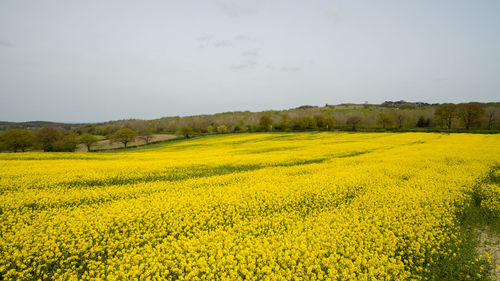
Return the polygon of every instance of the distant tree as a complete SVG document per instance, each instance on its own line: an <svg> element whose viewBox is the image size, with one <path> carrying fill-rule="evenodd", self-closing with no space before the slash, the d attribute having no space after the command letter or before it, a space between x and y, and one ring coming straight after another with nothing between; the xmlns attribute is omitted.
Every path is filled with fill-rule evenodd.
<svg viewBox="0 0 500 281"><path fill-rule="evenodd" d="M278 125L281 129L282 130L289 130L290 128L290 118L289 114L285 112L281 114L281 118Z"/></svg>
<svg viewBox="0 0 500 281"><path fill-rule="evenodd" d="M61 141L60 149L63 151L72 152L74 152L76 149L79 143L79 136L75 133L70 133L66 135L65 135Z"/></svg>
<svg viewBox="0 0 500 281"><path fill-rule="evenodd" d="M498 115L499 115L500 111L500 107L496 106L498 107L487 107L485 111L485 115L487 123L487 129L490 130L492 129Z"/></svg>
<svg viewBox="0 0 500 281"><path fill-rule="evenodd" d="M95 125L96 126L92 126L92 131L89 132L95 135L102 135L103 133L103 128L101 126Z"/></svg>
<svg viewBox="0 0 500 281"><path fill-rule="evenodd" d="M446 104L439 106L435 111L434 116L436 120L440 122L441 126L441 128L444 124L448 129L451 129L453 120L456 116L457 112L457 106L454 104Z"/></svg>
<svg viewBox="0 0 500 281"><path fill-rule="evenodd" d="M246 132L247 130L246 125L245 127L244 121L243 119L239 119L239 120L234 127L233 131L236 132Z"/></svg>
<svg viewBox="0 0 500 281"><path fill-rule="evenodd" d="M271 126L273 122L273 120L267 115L262 115L260 118L259 122L259 126L261 130L267 131L271 130Z"/></svg>
<svg viewBox="0 0 500 281"><path fill-rule="evenodd" d="M91 150L91 146L97 142L98 140L98 138L93 135L88 133L85 133L81 135L79 141L84 144L87 148L88 152L92 151Z"/></svg>
<svg viewBox="0 0 500 281"><path fill-rule="evenodd" d="M213 134L215 130L213 126L211 125L209 125L206 129L207 133L209 134Z"/></svg>
<svg viewBox="0 0 500 281"><path fill-rule="evenodd" d="M398 109L396 110L392 110L388 112L389 116L391 117L393 121L397 126L400 130L403 126L403 122L407 119L407 116L406 111L400 110L402 109Z"/></svg>
<svg viewBox="0 0 500 281"><path fill-rule="evenodd" d="M112 130L112 126L107 126L102 129L102 134L108 136L111 134Z"/></svg>
<svg viewBox="0 0 500 281"><path fill-rule="evenodd" d="M56 151L58 146L63 137L63 135L59 129L52 127L43 127L36 132L36 137L39 145L45 152L52 151Z"/></svg>
<svg viewBox="0 0 500 281"><path fill-rule="evenodd" d="M0 134L0 150L7 150L15 152L19 150L23 152L28 148L34 146L36 138L32 133L26 130L20 129L10 129Z"/></svg>
<svg viewBox="0 0 500 281"><path fill-rule="evenodd" d="M116 132L111 136L111 140L114 142L119 142L123 143L125 148L126 148L128 143L133 142L137 136L137 133L131 129L129 128L122 128Z"/></svg>
<svg viewBox="0 0 500 281"><path fill-rule="evenodd" d="M334 128L335 124L335 120L333 116L327 116L326 118L325 116L323 127L327 130L332 130Z"/></svg>
<svg viewBox="0 0 500 281"><path fill-rule="evenodd" d="M124 122L124 128L129 128L133 130L134 132L138 133L139 137L143 135L143 132L145 132L149 130L151 125L149 121L143 120L138 120L132 119ZM98 134L96 133L95 133L96 135Z"/></svg>
<svg viewBox="0 0 500 281"><path fill-rule="evenodd" d="M299 117L296 121L296 128L300 130L306 130L313 129L317 128L316 120L313 117L309 116L301 116L303 117Z"/></svg>
<svg viewBox="0 0 500 281"><path fill-rule="evenodd" d="M420 116L416 124L416 127L422 128L423 127L429 127L430 125L430 121L432 121L428 118L423 117L425 116Z"/></svg>
<svg viewBox="0 0 500 281"><path fill-rule="evenodd" d="M377 123L383 127L383 129L386 129L387 126L391 125L394 121L392 117L386 112L380 112L377 117Z"/></svg>
<svg viewBox="0 0 500 281"><path fill-rule="evenodd" d="M463 123L465 127L465 129L468 129L475 124L481 119L485 112L484 108L483 107L480 103L474 102L468 102L470 103L460 104L458 107L458 115Z"/></svg>
<svg viewBox="0 0 500 281"><path fill-rule="evenodd" d="M398 124L398 128L402 129L401 128L403 127L403 123L406 118L406 117L402 112L398 112L396 116L396 120Z"/></svg>
<svg viewBox="0 0 500 281"><path fill-rule="evenodd" d="M143 128L141 129L139 138L145 141L147 145L149 143L152 139L153 141L154 135L152 131L152 128L148 127L149 128Z"/></svg>
<svg viewBox="0 0 500 281"><path fill-rule="evenodd" d="M186 125L182 127L181 128L180 130L181 132L185 138L190 138L192 136L193 130L191 126L187 125Z"/></svg>
<svg viewBox="0 0 500 281"><path fill-rule="evenodd" d="M318 114L314 116L314 117L316 124L317 127L322 130L329 130L333 128L335 121L334 123L334 118L331 116L326 115L322 114Z"/></svg>
<svg viewBox="0 0 500 281"><path fill-rule="evenodd" d="M346 125L352 127L352 130L356 130L356 128L362 121L363 120L361 115L359 114L354 114L350 116L346 119Z"/></svg>
<svg viewBox="0 0 500 281"><path fill-rule="evenodd" d="M255 125L253 124L247 124L246 127L246 131L251 132L255 132L257 129Z"/></svg>
<svg viewBox="0 0 500 281"><path fill-rule="evenodd" d="M219 125L216 130L217 130L217 133L222 134L227 133L228 131L228 129L226 125L222 124L223 125Z"/></svg>

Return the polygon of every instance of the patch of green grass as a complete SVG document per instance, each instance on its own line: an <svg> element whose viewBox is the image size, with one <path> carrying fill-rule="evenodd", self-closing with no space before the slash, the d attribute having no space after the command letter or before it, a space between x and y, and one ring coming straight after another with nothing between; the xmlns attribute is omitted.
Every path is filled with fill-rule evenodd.
<svg viewBox="0 0 500 281"><path fill-rule="evenodd" d="M163 171L153 172L149 174L133 175L128 175L126 176L120 175L112 177L99 179L82 179L63 182L62 184L69 187L89 187L98 186L123 185L143 182L160 181L177 181L186 180L192 178L210 177L243 172L266 168L267 167L286 167L322 163L330 158L318 158L316 159L310 159L300 160L270 164L261 164L231 165L209 166L204 165L195 167L190 167L188 171L183 167L173 168Z"/></svg>
<svg viewBox="0 0 500 281"><path fill-rule="evenodd" d="M448 256L439 260L431 265L428 280L493 280L497 280L496 276L492 276L493 264L477 250L481 247L480 235L483 230L487 229L499 237L500 233L500 217L490 211L481 204L484 199L481 186L493 182L498 183L499 179L495 172L500 168L498 165L492 168L488 176L476 184L468 195L470 200L457 215L457 224L456 229L452 232L457 234L459 243L447 245L447 248L458 254Z"/></svg>
<svg viewBox="0 0 500 281"><path fill-rule="evenodd" d="M106 153L127 152L138 151L147 149L151 149L158 148L170 143L173 143L185 140L187 140L183 137L178 137L176 138L169 139L162 141L155 142L153 143L140 145L124 148L118 148L102 150L94 150L90 152L94 153Z"/></svg>
<svg viewBox="0 0 500 281"><path fill-rule="evenodd" d="M486 178L474 186L470 195L472 200L469 212L471 212L471 218L467 218L469 223L473 224L477 227L487 228L494 232L496 235L500 235L500 213L494 211L488 208L483 204L487 200L491 198L487 198L492 195L487 192L484 187L490 184L500 185L500 177L498 172L500 169L500 165L497 164L491 169Z"/></svg>

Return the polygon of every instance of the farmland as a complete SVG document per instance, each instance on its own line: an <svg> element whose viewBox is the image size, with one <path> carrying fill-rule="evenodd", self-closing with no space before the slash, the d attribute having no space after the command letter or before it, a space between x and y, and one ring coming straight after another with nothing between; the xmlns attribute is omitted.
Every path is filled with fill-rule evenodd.
<svg viewBox="0 0 500 281"><path fill-rule="evenodd" d="M500 135L416 133L263 133L224 135L174 142L149 148L106 153L0 153L0 280L130 280L134 279L169 280L424 280L434 279L450 280L455 273L463 280L487 280L493 261L483 250L469 260L462 261L467 243L461 219L472 204L478 205L492 218L500 216L500 189L498 184L500 159ZM453 272L453 263L464 272Z"/></svg>

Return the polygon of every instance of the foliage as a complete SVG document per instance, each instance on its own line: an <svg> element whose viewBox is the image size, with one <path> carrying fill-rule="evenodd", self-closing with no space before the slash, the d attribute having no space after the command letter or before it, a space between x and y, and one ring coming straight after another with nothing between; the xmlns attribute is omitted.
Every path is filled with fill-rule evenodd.
<svg viewBox="0 0 500 281"><path fill-rule="evenodd" d="M74 152L80 142L80 137L75 133L70 133L66 135L65 135L61 141L60 148L63 151L70 152Z"/></svg>
<svg viewBox="0 0 500 281"><path fill-rule="evenodd" d="M0 121L0 131L2 131L12 129L22 129L37 130L44 127L54 127L61 128L67 130L69 130L78 126L78 124L66 123L61 123L45 121L38 121L16 122L12 122Z"/></svg>
<svg viewBox="0 0 500 281"><path fill-rule="evenodd" d="M0 134L0 150L7 150L11 151L16 152L20 150L24 152L26 149L35 145L35 136L30 132L26 130L20 129L10 129Z"/></svg>
<svg viewBox="0 0 500 281"><path fill-rule="evenodd" d="M315 121L318 128L324 130L331 130L333 127L334 129L335 122L333 117L321 114L319 114L314 116Z"/></svg>
<svg viewBox="0 0 500 281"><path fill-rule="evenodd" d="M451 129L453 120L456 116L457 112L457 106L454 104L443 104L436 109L435 114L435 119L437 119L440 123L442 128L443 127L445 126L449 129Z"/></svg>
<svg viewBox="0 0 500 281"><path fill-rule="evenodd" d="M382 126L383 129L386 129L386 127L392 124L393 124L394 120L393 119L388 113L384 112L380 112L377 117L377 123Z"/></svg>
<svg viewBox="0 0 500 281"><path fill-rule="evenodd" d="M309 116L301 116L303 117L299 117L296 122L295 128L299 130L306 130L313 129L317 128L316 120L313 117Z"/></svg>
<svg viewBox="0 0 500 281"><path fill-rule="evenodd" d="M474 205L482 211L489 221L496 221L499 228L500 224L500 165L499 165L492 168L488 175L484 180L484 181L476 185L472 191L471 195L474 201L473 200Z"/></svg>
<svg viewBox="0 0 500 281"><path fill-rule="evenodd" d="M403 123L407 118L408 120L407 112L401 110L399 111L392 111L390 112L393 117L393 118L397 124L399 129L403 128Z"/></svg>
<svg viewBox="0 0 500 281"><path fill-rule="evenodd" d="M500 106L490 106L485 109L485 114L487 122L487 128L488 130L492 130L494 125L496 122L500 114Z"/></svg>
<svg viewBox="0 0 500 281"><path fill-rule="evenodd" d="M287 131L291 129L291 120L290 115L286 112L279 114L279 119L273 126L276 130Z"/></svg>
<svg viewBox="0 0 500 281"><path fill-rule="evenodd" d="M193 129L189 126L183 126L181 129L181 133L183 134L185 138L190 138L192 133L193 133Z"/></svg>
<svg viewBox="0 0 500 281"><path fill-rule="evenodd" d="M60 150L60 143L63 137L63 136L62 132L58 129L53 127L43 127L36 132L36 135L37 141L39 145L45 152L50 151L56 151Z"/></svg>
<svg viewBox="0 0 500 281"><path fill-rule="evenodd" d="M131 142L133 142L137 136L137 133L131 129L129 128L123 128L114 133L110 138L111 140L115 142L119 142L123 143L125 148L126 148L128 143Z"/></svg>
<svg viewBox="0 0 500 281"><path fill-rule="evenodd" d="M228 129L226 125L222 124L221 126L220 124L217 128L217 133L219 134L223 134L228 132Z"/></svg>
<svg viewBox="0 0 500 281"><path fill-rule="evenodd" d="M145 141L146 144L150 144L148 143L153 140L154 136L152 129L153 128L147 127L149 128L144 128L140 131L140 135L139 138Z"/></svg>
<svg viewBox="0 0 500 281"><path fill-rule="evenodd" d="M80 143L82 143L87 147L87 151L90 152L91 150L92 145L98 142L98 138L95 136L91 134L87 133L83 133L80 137Z"/></svg>
<svg viewBox="0 0 500 281"><path fill-rule="evenodd" d="M362 122L363 118L360 114L353 114L347 118L346 123L347 125L352 127L352 130L355 130L358 125Z"/></svg>
<svg viewBox="0 0 500 281"><path fill-rule="evenodd" d="M474 102L468 102L470 103L461 104L457 107L458 115L463 123L465 127L467 130L472 126L478 123L480 119L481 119L485 112L484 108L483 107L480 103Z"/></svg>
<svg viewBox="0 0 500 281"><path fill-rule="evenodd" d="M458 215L474 202L472 195L479 185L487 197L498 189L498 182L484 180L499 163L499 135L413 133L325 133L274 133L225 135L175 142L154 148L116 153L48 153L0 154L0 275L2 280L303 280L488 280L488 270L492 265L487 254L469 247ZM497 210L499 202L497 197L481 204L492 210Z"/></svg>
<svg viewBox="0 0 500 281"><path fill-rule="evenodd" d="M260 118L259 122L259 126L261 130L266 131L270 131L273 121L268 115L262 115Z"/></svg>
<svg viewBox="0 0 500 281"><path fill-rule="evenodd" d="M419 102L414 103L403 101L387 101L381 104L349 104L317 106L302 106L286 110L275 110L259 112L241 111L180 117L179 116L165 117L153 120L137 120L133 119L105 122L97 124L65 124L41 122L28 122L24 123L0 122L0 131L11 128L27 128L47 126L69 129L79 134L87 133L98 135L110 136L122 128L129 128L143 136L145 131L149 130L153 133L173 133L180 132L182 127L187 126L193 128L193 134L212 134L217 133L216 127L224 123L229 132L244 132L267 131L273 126L273 131L334 130L352 130L371 131L376 130L380 127L385 130L390 129L392 124L397 125L398 129L411 130L415 129L420 116L433 121L428 126L419 128L427 128L431 131L447 128L449 133L452 129L470 129L495 130L500 130L500 123L497 119L500 114L500 103L496 102L486 103L471 103L478 104L486 110L484 117L473 118L473 123L463 121L463 114L459 115L458 107L465 108L465 104L431 104ZM303 116L308 116L315 119L316 125L311 129L305 129L296 122ZM389 124L383 120L388 120L387 115L389 116ZM260 124L261 118L264 124Z"/></svg>
<svg viewBox="0 0 500 281"><path fill-rule="evenodd" d="M431 122L432 121L428 118L423 117L425 116L420 116L416 124L416 127L420 128L429 127Z"/></svg>

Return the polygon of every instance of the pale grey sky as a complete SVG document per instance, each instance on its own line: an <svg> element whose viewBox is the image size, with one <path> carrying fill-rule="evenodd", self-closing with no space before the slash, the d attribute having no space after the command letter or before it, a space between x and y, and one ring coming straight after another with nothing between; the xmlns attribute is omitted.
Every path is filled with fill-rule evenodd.
<svg viewBox="0 0 500 281"><path fill-rule="evenodd" d="M152 119L164 116L187 115L242 110L286 109L306 104L318 105L352 102L380 103L386 100L400 100L436 102L500 101L500 0L411 0L347 1L293 0L207 0L203 1L51 0L1 0L0 5L0 120L9 121L41 120L71 122L103 121L130 118Z"/></svg>

